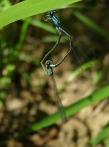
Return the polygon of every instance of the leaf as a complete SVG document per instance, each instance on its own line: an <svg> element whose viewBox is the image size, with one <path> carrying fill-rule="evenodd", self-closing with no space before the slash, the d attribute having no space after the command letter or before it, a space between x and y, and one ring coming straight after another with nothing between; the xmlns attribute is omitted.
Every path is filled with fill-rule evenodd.
<svg viewBox="0 0 109 147"><path fill-rule="evenodd" d="M57 0L59 1L55 0L28 0L24 1L9 7L8 9L3 11L2 13L1 11L0 18L0 28L1 28L9 24L18 20L22 19L38 14L46 12L51 10L56 9L67 6L68 5L79 1L81 0Z"/></svg>

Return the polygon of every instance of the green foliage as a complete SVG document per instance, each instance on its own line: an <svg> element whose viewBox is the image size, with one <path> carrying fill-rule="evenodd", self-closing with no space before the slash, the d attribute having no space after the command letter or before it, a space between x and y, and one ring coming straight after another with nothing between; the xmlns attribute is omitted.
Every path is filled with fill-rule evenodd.
<svg viewBox="0 0 109 147"><path fill-rule="evenodd" d="M1 28L7 25L20 19L22 19L38 14L43 13L50 10L57 9L62 7L66 7L65 6L79 1L81 0L55 0L50 1L52 0L42 0L44 1L36 0L27 0L25 1L24 1L10 7L6 10L2 12L1 11L0 18L0 28Z"/></svg>
<svg viewBox="0 0 109 147"><path fill-rule="evenodd" d="M16 61L20 61L21 50L24 44L25 39L30 25L41 28L42 29L48 31L53 34L55 34L56 30L51 26L47 24L33 18L27 18L27 17L42 13L50 10L55 9L61 8L70 4L80 1L81 0L42 0L44 1L38 0L26 0L22 2L12 6L8 0L2 0L0 4L0 12L1 10L0 17L0 28L1 28L9 24L18 20L22 19L22 23L20 27L20 30L18 42L15 44L9 45L9 42L6 40L5 35L1 35L0 38L0 58L2 59L0 63L0 67L2 72L2 74L0 77L0 88L2 89L0 92L0 107L2 103L3 104L4 99L8 94L8 88L10 87L14 73L17 69L15 64L13 63ZM82 109L88 106L96 103L101 101L109 96L109 87L107 84L107 86L100 89L96 91L90 95L74 104L72 104L69 106L65 108L65 110L67 117L73 116L74 115ZM78 11L75 11L74 14L86 27L88 27L93 30L99 35L104 37L108 40L108 34L103 28L98 25L88 17L84 15ZM61 119L60 112L56 112L56 113L44 119L39 122L34 124L28 129L25 132L37 131L43 128L45 128L55 123L59 120ZM68 78L68 82L70 82L78 76L82 74L84 70L91 68L91 67L97 63L95 60L86 63L78 68L78 69L72 72ZM109 126L106 126L100 133L96 138L91 140L91 145L95 145L106 139L109 134ZM96 73L96 75L93 80L93 84L99 82L103 75L102 71ZM55 42L57 38L57 36L48 36L42 39L42 41L49 42ZM29 74L25 72L23 73L22 74L22 79L27 80L30 85L31 81ZM4 60L4 52L8 47L9 53L9 54L5 61ZM37 65L38 65L40 61L36 59L36 61L31 61L33 62ZM62 41L64 42L67 40L63 36ZM108 141L106 141L106 144L108 144ZM66 82L65 85L66 87Z"/></svg>
<svg viewBox="0 0 109 147"><path fill-rule="evenodd" d="M88 17L78 11L75 11L73 14L84 24L88 27L93 30L98 34L101 36L106 37L104 38L109 39L108 32L97 24L95 23L97 22L95 22Z"/></svg>
<svg viewBox="0 0 109 147"><path fill-rule="evenodd" d="M21 28L20 37L18 42L16 46L16 50L18 50L22 48L26 35L30 24L31 19L29 18L27 19L25 19L23 23Z"/></svg>
<svg viewBox="0 0 109 147"><path fill-rule="evenodd" d="M96 65L97 62L95 61L88 61L90 62L86 62L86 63L82 65L74 71L72 71L72 72L68 78L69 83L70 82L78 76L82 74L85 70L90 68L95 65Z"/></svg>
<svg viewBox="0 0 109 147"><path fill-rule="evenodd" d="M103 128L96 137L91 140L90 143L94 146L95 146L105 140L109 135L109 124L108 124L104 127ZM109 145L109 140L107 141L106 141Z"/></svg>
<svg viewBox="0 0 109 147"><path fill-rule="evenodd" d="M0 3L0 12L4 10L5 10L11 6L11 2L10 4L9 0L1 0Z"/></svg>
<svg viewBox="0 0 109 147"><path fill-rule="evenodd" d="M69 117L75 114L81 110L82 109L88 106L96 103L107 98L109 95L109 85L106 86L96 91L90 95L85 98L84 98L81 100L65 108L65 112L67 117ZM26 132L37 131L43 128L45 128L55 123L59 120L61 119L61 117L60 112L57 112L52 115L44 119L39 122L34 124L28 129L24 130L24 132Z"/></svg>
<svg viewBox="0 0 109 147"><path fill-rule="evenodd" d="M45 23L40 21L41 20L31 19L30 24L36 27L38 27L49 32L54 34L55 32L56 34L56 31L54 27Z"/></svg>

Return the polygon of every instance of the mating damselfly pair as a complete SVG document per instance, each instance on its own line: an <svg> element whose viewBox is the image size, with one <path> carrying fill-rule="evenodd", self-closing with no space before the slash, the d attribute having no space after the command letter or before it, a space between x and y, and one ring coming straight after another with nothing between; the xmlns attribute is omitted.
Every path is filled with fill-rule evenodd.
<svg viewBox="0 0 109 147"><path fill-rule="evenodd" d="M51 20L52 23L55 27L58 33L58 38L56 42L52 48L47 52L41 61L41 64L43 68L45 73L50 77L52 78L55 94L55 98L59 108L62 119L66 120L67 117L63 106L61 102L61 98L60 100L57 88L56 83L54 76L53 69L61 65L66 58L73 49L77 48L79 47L75 46L71 35L65 30L60 21L60 20L56 14L56 11L51 11L47 13L47 16L46 14L47 19ZM52 56L51 58L51 53L56 49L57 49L59 45L61 40L62 34L66 35L68 37L69 41L69 47L66 53L63 58L56 63L53 63Z"/></svg>

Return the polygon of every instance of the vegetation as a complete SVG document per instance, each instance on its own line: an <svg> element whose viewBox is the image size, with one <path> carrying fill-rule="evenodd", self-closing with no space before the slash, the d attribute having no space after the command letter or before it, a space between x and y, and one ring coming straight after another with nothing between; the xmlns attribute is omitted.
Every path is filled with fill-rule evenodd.
<svg viewBox="0 0 109 147"><path fill-rule="evenodd" d="M98 0L94 1L68 0L45 0L41 1L37 0L27 0L23 1L17 0L1 0L0 5L0 80L0 146L17 146L18 144L26 146L27 144L30 146L44 146L44 145L54 147L58 146L57 144L69 146L73 144L78 147L83 146L99 146L108 147L109 141L108 142L109 118L108 114L109 108L108 102L109 92L109 73L108 69L109 63L109 56L108 43L109 39L108 26L109 24L108 19L109 11L105 0L103 2ZM58 67L54 70L54 74L56 81L59 95L63 103L67 119L64 123L62 119L55 100L53 84L51 79L43 72L40 62L44 55L53 45L57 39L57 31L51 23L44 21L45 13L55 9L57 14L60 18L64 26L70 33L74 39L74 44L79 47L72 50L67 59ZM59 47L52 55L54 62L63 57L63 56L68 48L66 36L63 36Z"/></svg>

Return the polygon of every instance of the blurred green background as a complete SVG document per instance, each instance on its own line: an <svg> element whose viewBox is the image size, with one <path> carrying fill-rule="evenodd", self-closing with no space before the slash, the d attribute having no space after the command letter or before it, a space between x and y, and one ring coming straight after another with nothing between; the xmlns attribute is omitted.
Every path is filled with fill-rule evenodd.
<svg viewBox="0 0 109 147"><path fill-rule="evenodd" d="M105 147L109 147L109 141L108 139L109 135L108 131L109 115L109 103L108 99L104 100L98 98L97 103L90 105L94 102L86 104L81 100L90 95L94 95L93 93L100 89L108 85L109 81L109 15L108 0L85 0L56 11L64 27L70 33L74 40L74 44L79 47L72 51L64 62L54 70L58 91L64 106L68 106L76 103L77 110L72 109L72 116L65 123L60 122L40 130L37 132L28 133L21 138L21 132L26 128L30 127L34 124L36 124L48 116L56 112L58 107L54 98L54 91L52 83L49 77L46 76L41 66L40 62L46 52L50 50L56 41L58 36L56 30L53 25L49 22L44 21L45 14L38 15L24 20L20 20L5 27L0 30L0 146L15 147L21 147L25 146L30 147L61 147L59 146L67 147L91 147L96 146ZM63 36L59 47L52 55L54 63L64 56L68 48L68 41L65 35ZM9 8L11 5L20 2L20 0L0 0L0 12L2 12ZM101 92L99 97L104 97L109 98L105 94L105 90ZM85 106L81 106L83 102ZM79 100L80 104L77 104Z"/></svg>

